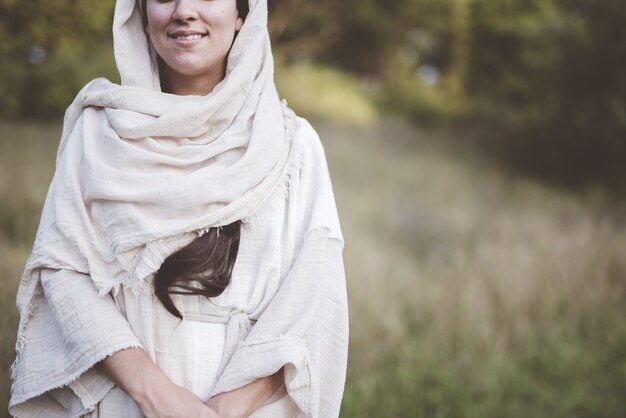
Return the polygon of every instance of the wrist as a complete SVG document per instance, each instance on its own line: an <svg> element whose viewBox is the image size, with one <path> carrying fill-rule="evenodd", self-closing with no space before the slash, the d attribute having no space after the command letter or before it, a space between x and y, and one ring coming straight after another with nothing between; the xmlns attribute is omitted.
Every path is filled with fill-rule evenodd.
<svg viewBox="0 0 626 418"><path fill-rule="evenodd" d="M135 347L118 351L107 357L97 364L97 368L111 379L122 389L141 407L157 399L155 392L155 381L159 380L159 369L149 357L142 348Z"/></svg>
<svg viewBox="0 0 626 418"><path fill-rule="evenodd" d="M206 405L213 409L221 418L236 418L240 416L233 406L232 402L228 408L228 398L226 394L222 393L212 397L206 403Z"/></svg>
<svg viewBox="0 0 626 418"><path fill-rule="evenodd" d="M174 391L176 385L172 382L159 370L152 370L149 372L140 374L125 390L137 404L144 414L150 411L158 411L162 409L161 405L167 399L168 395Z"/></svg>
<svg viewBox="0 0 626 418"><path fill-rule="evenodd" d="M283 377L283 368L271 376L260 378L246 385L228 392L221 393L211 398L206 404L217 412L221 418L239 418L248 417L278 390L284 380Z"/></svg>

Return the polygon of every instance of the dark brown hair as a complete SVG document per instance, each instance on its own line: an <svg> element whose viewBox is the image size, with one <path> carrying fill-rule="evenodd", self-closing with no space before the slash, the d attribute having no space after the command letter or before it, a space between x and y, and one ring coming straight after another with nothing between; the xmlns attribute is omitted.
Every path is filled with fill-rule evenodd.
<svg viewBox="0 0 626 418"><path fill-rule="evenodd" d="M172 301L171 294L194 295L201 295L208 298L219 296L230 283L233 269L237 257L240 239L241 221L237 221L224 227L210 228L208 232L173 254L166 258L158 271L154 280L155 294L166 309L173 315L182 318L181 314Z"/></svg>
<svg viewBox="0 0 626 418"><path fill-rule="evenodd" d="M201 295L208 298L219 296L230 283L233 269L237 257L240 239L241 221L237 221L226 226L215 228L210 228L207 233L197 238L185 247L167 257L157 272L154 281L155 294L164 307L173 315L182 319L182 315L171 300L171 294L194 295ZM239 15L244 21L249 12L248 0L236 0ZM142 0L142 17L144 29L147 25L146 0Z"/></svg>

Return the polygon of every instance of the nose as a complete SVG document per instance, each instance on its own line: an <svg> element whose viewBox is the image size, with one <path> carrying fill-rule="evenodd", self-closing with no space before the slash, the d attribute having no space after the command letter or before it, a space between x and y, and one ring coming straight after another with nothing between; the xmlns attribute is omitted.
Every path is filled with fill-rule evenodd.
<svg viewBox="0 0 626 418"><path fill-rule="evenodd" d="M197 20L198 16L198 12L195 6L195 0L177 0L175 2L174 9L172 17L173 20L181 22Z"/></svg>

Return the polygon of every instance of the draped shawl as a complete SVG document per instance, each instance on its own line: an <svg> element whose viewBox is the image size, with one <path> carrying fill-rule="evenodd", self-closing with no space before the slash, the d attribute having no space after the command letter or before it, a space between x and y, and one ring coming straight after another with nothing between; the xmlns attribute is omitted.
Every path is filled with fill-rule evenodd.
<svg viewBox="0 0 626 418"><path fill-rule="evenodd" d="M267 0L249 0L250 11L229 53L225 77L207 96L179 96L161 92L156 57L143 31L139 0L117 0L113 26L115 59L121 78L121 86L102 78L85 85L67 111L56 161L56 171L47 196L32 253L27 262L18 290L17 303L20 314L13 377L11 406L18 405L50 389L25 380L30 371L22 356L29 339L29 324L35 311L35 298L42 269L68 270L89 275L101 296L125 286L138 290L145 289L165 258L211 228L254 218L272 192L284 186L299 164L298 147L294 144L297 128L296 116L278 96L273 79L273 62L267 26ZM330 367L340 370L336 386L342 391L347 351L347 315L344 284L341 276L337 298L340 329ZM306 304L306 293L283 290L287 300L278 300L277 306ZM231 389L249 382L255 376L232 373L222 387ZM316 416L320 405L311 404L309 392L298 403L308 415ZM279 324L280 310L271 307L266 324ZM304 379L296 366L290 373L292 382ZM319 356L319 361L326 361L316 353L300 353L300 359ZM301 360L300 365L311 379L308 360ZM266 339L260 326L254 333ZM335 395L332 409L339 410ZM320 391L319 379L312 384Z"/></svg>

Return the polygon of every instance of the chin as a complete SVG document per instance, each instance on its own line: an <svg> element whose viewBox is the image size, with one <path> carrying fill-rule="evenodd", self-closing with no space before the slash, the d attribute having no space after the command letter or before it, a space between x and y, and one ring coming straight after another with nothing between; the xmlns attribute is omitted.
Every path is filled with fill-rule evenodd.
<svg viewBox="0 0 626 418"><path fill-rule="evenodd" d="M187 61L180 61L172 63L173 65L168 64L167 66L176 73L186 76L200 76L204 74L208 75L212 74L216 72L216 68L220 68L218 64L213 62L209 63L205 62Z"/></svg>

